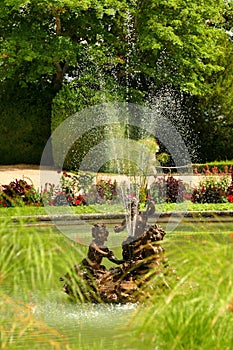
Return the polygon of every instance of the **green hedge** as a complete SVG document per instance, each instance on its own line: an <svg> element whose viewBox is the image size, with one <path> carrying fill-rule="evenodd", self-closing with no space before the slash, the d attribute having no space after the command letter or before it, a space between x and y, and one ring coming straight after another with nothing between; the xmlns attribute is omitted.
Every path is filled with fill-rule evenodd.
<svg viewBox="0 0 233 350"><path fill-rule="evenodd" d="M20 87L13 82L9 81L1 85L0 103L1 107L0 114L1 122L0 145L0 165L6 165L23 163L26 164L39 164L44 147L50 135L51 111L51 103L53 96L52 92L46 88L38 85L32 85L28 87Z"/></svg>
<svg viewBox="0 0 233 350"><path fill-rule="evenodd" d="M107 82L105 88L101 90L98 80L94 77L86 76L82 79L68 84L64 84L62 88L53 100L51 126L52 132L65 120L75 113L91 106L122 99L122 93L118 87L119 86L114 86L114 81L110 79ZM69 170L78 170L82 160L89 151L93 147L106 139L107 127L103 126L91 129L76 141L69 151L65 159L63 166L64 169ZM60 158L63 151L64 145L68 140L66 135L60 134L61 142L56 142L56 149L53 148L54 165L62 166ZM54 139L51 140L54 146Z"/></svg>
<svg viewBox="0 0 233 350"><path fill-rule="evenodd" d="M201 173L205 174L207 169L209 169L209 171L213 172L213 173L218 170L218 173L224 172L224 173L228 172L229 174L232 170L233 172L233 160L227 160L225 161L220 161L210 162L203 164L192 164L193 169L195 172L195 168L196 169L198 173L203 174ZM219 169L216 169L217 168Z"/></svg>

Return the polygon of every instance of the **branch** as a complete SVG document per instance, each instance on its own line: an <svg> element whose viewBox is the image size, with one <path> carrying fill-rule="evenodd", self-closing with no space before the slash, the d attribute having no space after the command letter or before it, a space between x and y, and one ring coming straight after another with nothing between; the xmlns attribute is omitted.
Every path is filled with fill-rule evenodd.
<svg viewBox="0 0 233 350"><path fill-rule="evenodd" d="M55 19L56 21L56 35L59 36L61 35L61 25L60 12L59 12Z"/></svg>
<svg viewBox="0 0 233 350"><path fill-rule="evenodd" d="M65 62L63 65L62 62L54 61L54 64L56 68L56 73L54 85L54 88L58 89L61 85L64 78L64 76L67 70L69 65L68 62Z"/></svg>

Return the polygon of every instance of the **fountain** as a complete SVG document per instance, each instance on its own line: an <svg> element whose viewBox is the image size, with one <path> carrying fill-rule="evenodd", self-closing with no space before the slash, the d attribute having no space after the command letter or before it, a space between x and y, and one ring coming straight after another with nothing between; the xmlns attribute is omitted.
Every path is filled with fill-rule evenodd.
<svg viewBox="0 0 233 350"><path fill-rule="evenodd" d="M182 219L182 214L174 223L172 216L164 231L155 221L151 226L148 222L149 217L157 217L154 204L148 200L146 210L140 212L140 181L149 183L149 177L154 178L156 161L146 143L131 139L126 132L125 136L122 130L126 130L130 127L141 130L141 141L151 138L157 139L165 145L171 155L176 166L181 168L184 173L192 175L192 168L188 152L182 139L172 124L167 119L152 108L126 103L104 103L104 104L91 107L76 113L64 121L53 133L44 150L41 160L41 182L42 188L49 182L59 187L62 174L63 165L68 154L77 140L92 130L104 127L107 132L106 138L93 146L83 158L78 170L83 173L91 171L97 178L100 171L104 165L113 160L117 166L117 173L126 175L127 181L119 186L118 199L126 209L125 219L119 225L114 228L114 237L119 242L115 245L122 248L122 257L115 257L111 249L104 245L108 235L108 228L103 225L100 215L95 225L86 218L76 216L68 201L64 201L62 206L55 207L44 202L45 209L57 228L69 238L89 246L87 257L62 278L64 285L63 289L72 299L84 301L112 303L120 303L135 302L141 299L145 292L145 286L151 283L154 276L162 274L169 270L161 243L166 232L173 231ZM84 227L84 238L76 234L69 235L65 229L65 220L72 220L77 218ZM53 155L57 167L54 171L45 167L52 142L53 148ZM107 269L103 263L104 257L116 265ZM120 233L125 230L129 233L127 238L122 241ZM93 239L90 245L89 232L92 232ZM135 193L132 193L132 185L135 185ZM130 168L133 164L133 175ZM101 215L106 219L107 215ZM160 278L159 283L163 283Z"/></svg>
<svg viewBox="0 0 233 350"><path fill-rule="evenodd" d="M127 227L127 223L131 223L128 238L122 242L122 259L117 259L114 254L104 243L107 239L109 233L104 224L95 224L92 228L92 235L94 239L90 244L87 257L79 264L75 265L72 277L69 273L60 279L65 282L63 289L71 298L76 299L80 292L82 293L82 301L86 301L112 303L119 303L136 302L143 296L145 285L149 283L154 274L158 274L167 268L167 264L163 249L160 243L163 239L165 235L165 231L158 225L148 225L147 220L155 211L155 207L153 202L149 202L146 211L139 212L139 203L137 199L133 198L129 203L129 215L128 220L124 219L122 223L113 229L117 233L122 231ZM118 265L107 269L102 263L103 257Z"/></svg>
<svg viewBox="0 0 233 350"><path fill-rule="evenodd" d="M126 49L125 85L124 104L119 94L118 99L111 103L106 101L104 94L104 76L100 73L99 80L100 100L96 99L100 104L83 109L66 119L55 129L44 150L41 160L41 185L42 189L47 182L59 186L62 170L68 159L75 166L77 171L90 172L98 177L98 173L108 164L115 164L114 173L126 175L127 179L124 185L120 186L118 197L127 211L125 219L113 230L116 236L126 229L128 237L117 246L122 246L122 258L116 258L110 249L104 244L108 236L108 228L99 221L93 226L86 220L80 217L79 222L85 225L85 232L92 232L93 239L88 250L87 257L74 268L72 273L62 277L64 281L64 291L71 297L77 298L81 293L84 300L99 301L114 303L122 303L139 300L143 291L143 287L149 280L149 276L160 272L166 264L166 260L163 249L160 244L166 232L156 222L151 225L148 224L148 218L154 215L155 209L153 202L148 202L146 210L140 213L139 188L142 184L137 183L140 177L149 182L149 178L154 179L156 162L155 155L152 155L147 143L139 142L150 138L159 141L169 153L174 164L181 169L184 173L192 175L191 162L188 151L182 138L174 126L154 102L137 105L129 102L134 100L131 95L131 82L140 76L140 72L131 67L130 59L134 50L134 38L133 17L127 12L127 36L128 54ZM64 222L67 218L71 219L74 215L73 209L65 199L60 206L55 208L44 202L45 209L58 229L70 239L74 239L64 229ZM80 163L80 144L90 142L90 148L86 147ZM45 168L52 156L56 167L55 172ZM102 263L104 257L117 265L107 269ZM168 223L169 231L173 230L183 218L181 217L175 222ZM134 200L129 201L129 195L132 195L131 188L134 183L138 186L134 194ZM82 243L86 245L91 241L78 239ZM57 219L63 217L63 221Z"/></svg>

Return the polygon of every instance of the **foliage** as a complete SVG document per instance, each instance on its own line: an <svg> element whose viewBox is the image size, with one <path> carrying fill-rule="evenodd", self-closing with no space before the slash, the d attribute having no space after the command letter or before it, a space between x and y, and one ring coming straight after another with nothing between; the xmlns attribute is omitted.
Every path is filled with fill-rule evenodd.
<svg viewBox="0 0 233 350"><path fill-rule="evenodd" d="M153 72L160 84L169 81L171 85L180 86L181 90L192 92L192 94L200 93L204 92L206 85L206 77L212 72L221 70L221 67L217 64L217 58L221 52L221 45L220 38L222 35L217 28L221 24L222 20L221 15L224 10L224 2L217 2L210 0L201 5L195 1L163 1L151 0L141 7L139 13L138 25L139 41L138 45L140 49L141 56L143 64L148 65L148 70L153 69ZM207 21L211 21L214 26L208 26ZM152 61L157 63L152 66Z"/></svg>
<svg viewBox="0 0 233 350"><path fill-rule="evenodd" d="M87 175L71 174L64 171L61 175L59 185L55 186L54 184L46 184L41 195L43 200L44 205L59 206L65 206L69 205L73 206L82 205L87 205L86 200L84 195L80 193L81 188L81 184L85 186L82 190L86 189L86 184L90 182L90 176L92 181L91 175L85 174ZM84 175L85 177L84 182L83 179Z"/></svg>
<svg viewBox="0 0 233 350"><path fill-rule="evenodd" d="M231 184L227 189L226 194L227 198L230 203L233 203L233 172L232 170L231 177Z"/></svg>
<svg viewBox="0 0 233 350"><path fill-rule="evenodd" d="M62 236L53 231L48 227L43 229L36 227L25 226L22 219L17 225L12 225L10 220L1 220L0 229L1 240L0 251L0 291L1 299L0 303L1 313L0 338L0 345L1 349L14 349L22 347L26 349L40 349L41 345L45 349L70 349L66 339L62 333L57 329L53 328L43 318L41 311L41 306L53 289L57 292L59 276L67 266L75 262L75 258L82 257L82 250L77 248L72 248L72 244L67 242Z"/></svg>
<svg viewBox="0 0 233 350"><path fill-rule="evenodd" d="M169 203L178 203L183 201L185 197L186 189L185 185L183 184L182 180L176 180L173 176L169 175L166 179L166 176L158 178L150 187L150 194L155 202L156 203L166 202Z"/></svg>
<svg viewBox="0 0 233 350"><path fill-rule="evenodd" d="M103 82L103 76L101 79L101 71L99 74L96 64L92 68L93 62L90 67L85 60L85 67L83 68L82 75L70 83L64 84L61 90L57 94L53 101L51 125L52 132L63 122L68 118L76 113L76 125L79 126L78 111L89 107L107 102L122 101L122 93L120 89L112 78L105 77L105 81ZM64 162L64 167L68 170L74 170L78 171L80 164L85 156L89 151L91 149L108 138L109 134L108 126L103 126L94 128L94 127L86 132L78 138L69 150ZM59 165L59 158L67 138L62 134L63 143L57 142L56 145L56 150L53 149L54 164ZM93 169L95 168L95 161L93 158ZM122 132L117 129L117 133ZM90 72L86 72L86 70L90 70ZM52 143L54 143L54 139L52 139ZM87 170L93 170L91 169L84 169Z"/></svg>
<svg viewBox="0 0 233 350"><path fill-rule="evenodd" d="M115 179L112 183L111 179L107 180L102 179L98 179L97 183L94 185L92 185L92 187L88 192L86 198L88 204L94 204L99 203L97 204L102 204L106 202L112 204L117 202L117 183Z"/></svg>
<svg viewBox="0 0 233 350"><path fill-rule="evenodd" d="M168 154L164 152L160 153L159 153L156 158L157 159L159 163L164 164L168 163L168 162L170 158L169 154Z"/></svg>
<svg viewBox="0 0 233 350"><path fill-rule="evenodd" d="M61 83L67 72L75 71L79 65L80 58L84 53L86 47L91 47L95 55L102 54L101 65L106 65L106 70L111 70L112 65L117 66L117 72L119 77L126 68L129 48L131 56L130 80L134 83L138 71L155 78L159 83L174 84L180 86L182 90L191 91L195 93L204 91L206 84L204 78L214 72L223 69L217 60L221 53L220 39L225 37L225 32L217 30L224 20L222 15L226 6L224 1L209 0L203 4L196 2L178 1L160 2L153 0L138 4L115 0L110 2L85 0L79 3L73 0L63 0L53 4L48 0L40 2L34 0L20 1L16 5L13 1L5 0L1 2L0 14L2 36L1 47L1 78L13 77L17 74L22 82L35 81L44 76L53 81L55 86ZM107 47L112 56L103 55ZM134 49L128 47L131 39L134 44ZM207 21L211 21L214 25L207 25ZM7 22L8 26L3 25Z"/></svg>
<svg viewBox="0 0 233 350"><path fill-rule="evenodd" d="M191 128L193 130L192 135L196 135L198 139L197 159L202 162L206 162L225 159L231 159L232 155L232 150L231 146L233 138L233 86L232 81L233 71L232 34L222 42L223 55L220 61L224 64L225 68L221 73L214 74L209 81L212 85L210 93L202 97L198 96L185 96L184 105L186 112L189 117ZM232 20L232 16L228 13L228 20L223 24L229 26ZM232 2L227 2L225 3L230 4L232 12Z"/></svg>
<svg viewBox="0 0 233 350"><path fill-rule="evenodd" d="M0 82L0 90L1 120L2 130L0 138L0 163L8 165L11 164L40 164L41 155L50 134L51 112L51 102L54 95L49 86L43 83L35 83L31 84L26 88L19 85L16 79L11 81ZM51 164L51 159L48 159L48 164Z"/></svg>
<svg viewBox="0 0 233 350"><path fill-rule="evenodd" d="M167 348L175 350L191 349L195 350L224 349L230 350L233 336L230 330L230 325L232 321L232 299L231 248L228 244L218 243L204 227L205 235L199 238L188 235L183 237L181 241L177 242L172 239L166 246L167 257L169 262L176 270L178 280L175 286L170 283L170 290L162 295L155 292L153 297L147 299L147 303L140 306L130 325L129 331L125 338L130 342L127 347L135 349L145 349L154 348L163 349ZM170 281L165 278L165 283ZM129 336L134 333L134 337Z"/></svg>
<svg viewBox="0 0 233 350"><path fill-rule="evenodd" d="M17 300L9 296L0 293L1 297L0 306L2 314L1 318L0 333L1 334L0 343L1 349L14 349L22 347L25 349L40 349L42 344L44 349L52 349L56 350L65 349L69 350L70 348L67 342L64 341L64 337L60 334L58 330L54 329L48 325L41 319L36 316L32 305L29 301L28 303ZM33 339L33 342L28 340L28 338ZM9 323L9 316L11 317L11 321Z"/></svg>
<svg viewBox="0 0 233 350"><path fill-rule="evenodd" d="M106 322L104 332L98 333L98 345L86 345L90 338L85 328L85 324L97 333L100 323L100 312L95 310L95 305L74 305L61 296L59 277L66 271L68 266L72 266L83 258L85 254L77 244L69 242L57 231L50 228L26 227L22 224L13 226L8 222L2 220L0 226L1 239L0 272L1 283L0 292L1 297L0 306L2 312L1 319L1 347L7 349L15 349L19 347L27 349L89 349L99 350L108 348L110 340L112 349L125 349L146 350L158 347L179 350L188 349L207 350L216 348L230 350L232 346L232 246L231 227L225 236L220 235L215 223L210 229L214 236L209 233L207 223L194 224L192 230L184 235L176 234L167 236L163 246L170 266L176 273L178 278L175 283L167 276L163 274L155 274L155 281L167 286L162 293L153 288L155 284L149 287L149 295L145 287L145 301L134 308L130 305L125 307L103 306L104 319ZM76 308L86 315L78 337L71 336L71 326L74 322L68 315L77 317ZM120 315L121 331L117 335L113 323L115 316L109 323L107 317ZM44 304L46 308L46 320L39 314ZM60 322L66 315L67 319L65 331ZM62 310L61 318L57 322L55 309L57 306L59 316ZM121 315L127 309L127 319L122 320ZM11 291L12 285L19 293L15 296ZM93 314L98 316L97 322L93 322ZM222 237L221 244L216 241L218 236ZM16 211L14 207L6 209ZM7 295L9 288L11 296ZM107 345L104 341L105 336L107 340ZM20 294L20 300L16 297Z"/></svg>
<svg viewBox="0 0 233 350"><path fill-rule="evenodd" d="M229 176L215 177L208 175L193 189L186 184L170 175L168 176L160 177L152 183L148 190L147 184L132 183L130 188L123 183L120 188L116 180L98 178L97 183L93 183L93 175L86 173L68 173L64 171L61 174L59 185L50 184L46 184L44 189L40 192L35 190L34 186L29 184L24 180L17 180L13 181L8 185L3 185L0 194L0 207L35 206L47 205L54 206L88 206L89 208L77 210L77 213L108 212L116 211L114 205L120 202L120 194L136 196L139 198L141 205L145 204L148 198L154 200L156 204L157 210L165 211L169 211L173 210L178 211L184 209L179 207L174 208L162 207L158 205L162 203L174 203L178 204L191 199L192 203L218 203L233 202L233 178L231 185ZM188 204L189 210L208 210L206 207L191 207ZM106 203L111 204L112 209L104 207ZM121 212L124 207L118 207L116 212ZM226 207L225 211L232 208ZM37 211L38 216L42 211ZM224 210L221 206L218 210ZM98 207L99 203L103 207ZM213 208L209 207L209 211Z"/></svg>
<svg viewBox="0 0 233 350"><path fill-rule="evenodd" d="M233 166L233 162L231 161L216 161L214 162L209 162L205 164L192 164L193 170L195 175L201 174L208 175L229 174L232 172Z"/></svg>
<svg viewBox="0 0 233 350"><path fill-rule="evenodd" d="M78 173L74 174L65 172L63 172L61 176L59 185L55 187L53 184L46 184L45 188L42 193L43 201L44 205L59 206L68 206L66 205L75 206L97 204L102 204L107 202L112 204L117 201L117 185L116 181L100 179L97 180L96 184L93 184L93 176L89 174L84 173L80 174Z"/></svg>
<svg viewBox="0 0 233 350"><path fill-rule="evenodd" d="M125 2L121 2L117 0L113 1L107 5L103 2L87 0L77 4L75 0L65 0L53 3L49 0L41 2L35 0L23 1L17 2L17 6L13 1L5 0L1 2L1 13L0 22L3 41L1 43L1 62L4 67L5 71L1 70L1 77L3 78L15 76L17 72L21 82L35 81L44 77L53 82L55 88L59 87L65 75L69 69L76 67L77 56L81 56L84 51L82 43L86 40L89 45L94 45L99 37L105 35L109 42L112 38L112 34L108 32L107 27L110 21L119 22L122 16L124 17ZM101 25L103 16L106 19L105 27ZM4 26L4 21L8 19L8 26Z"/></svg>
<svg viewBox="0 0 233 350"><path fill-rule="evenodd" d="M201 141L202 156L206 155L210 157L230 154L232 134L232 52L229 39L232 20L231 11L232 7L231 2L222 0L194 1L177 0L163 1L152 0L141 2L121 0L87 0L79 2L72 0L61 0L53 2L49 0L1 0L0 5L0 81L6 91L2 100L4 101L8 93L8 86L16 85L20 90L19 94L12 94L3 113L5 124L11 123L1 141L2 158L5 164L11 153L11 164L20 159L27 163L36 163L48 137L51 112L53 107L52 131L69 116L85 107L112 100L140 103L145 103L155 92L165 86L187 93L188 97L184 104L190 99L191 110L195 104L193 95L206 96L196 102L197 109L189 113L193 128ZM20 141L17 152L10 152L6 145L11 135L11 128ZM89 151L93 134L85 135L78 146L82 146L80 159ZM23 94L31 95L35 90L36 98L30 101L28 96L24 99ZM103 130L97 130L95 134L101 143ZM68 158L65 165L74 169L75 165ZM29 105L33 112L33 123L30 118ZM46 104L42 106L40 100L42 94ZM38 117L41 113L44 122L39 123ZM210 153L214 146L218 153ZM49 92L50 96L43 95L44 91ZM18 104L22 105L19 112L17 108ZM39 147L33 146L37 140ZM209 137L212 142L205 143ZM25 159L23 152L26 148ZM27 130L25 134L20 130ZM27 117L20 118L22 114Z"/></svg>
<svg viewBox="0 0 233 350"><path fill-rule="evenodd" d="M197 187L193 190L193 193L191 198L192 202L197 203L220 203L226 201L226 195L229 185L229 178L225 176L224 176L219 179L219 178L208 177L204 180L199 183Z"/></svg>
<svg viewBox="0 0 233 350"><path fill-rule="evenodd" d="M41 205L41 197L39 192L35 189L33 185L28 184L25 180L17 180L10 182L10 184L8 185L2 185L2 190L0 193L0 206L8 207L11 206L19 206L27 204L28 205Z"/></svg>
<svg viewBox="0 0 233 350"><path fill-rule="evenodd" d="M106 181L101 179L102 180L98 180L96 187L98 193L101 198L107 200L113 200L117 195L117 184L115 179L113 182L113 184L111 180Z"/></svg>

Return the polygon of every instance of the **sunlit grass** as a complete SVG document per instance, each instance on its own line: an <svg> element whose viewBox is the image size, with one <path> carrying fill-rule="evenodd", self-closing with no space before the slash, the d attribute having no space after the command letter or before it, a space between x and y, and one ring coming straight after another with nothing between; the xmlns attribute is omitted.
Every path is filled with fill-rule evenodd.
<svg viewBox="0 0 233 350"><path fill-rule="evenodd" d="M122 334L128 329L128 335L111 339L111 349L142 350L154 349L161 350L171 349L178 350L232 350L233 336L232 328L233 316L233 273L232 232L229 225L222 222L217 222L210 225L203 221L198 222L187 222L187 226L166 235L163 244L168 261L170 270L175 272L155 275L148 286L145 286L145 299L138 305L136 313L128 323L122 324ZM75 344L70 344L66 336L57 329L46 324L37 308L37 304L31 299L31 294L37 292L40 300L46 300L46 294L50 291L61 291L62 284L59 280L60 276L67 272L86 255L87 247L83 247L69 240L51 227L26 226L24 220L14 225L11 220L7 218L0 223L0 312L1 316L0 329L0 348L7 349L28 348L59 349L102 350L106 349L106 343L102 340L105 330L100 335L100 342L89 345L86 339L77 332L77 338ZM62 302L68 303L65 294ZM158 288L160 281L164 288Z"/></svg>
<svg viewBox="0 0 233 350"><path fill-rule="evenodd" d="M233 203L208 203L203 204L197 203L193 203L190 201L186 201L181 203L170 203L156 204L156 212L189 211L229 211L233 210ZM121 213L125 211L122 204L107 204L98 204L94 205L82 206L70 207L70 212L73 214L82 214L105 213ZM0 217L26 216L41 215L47 215L48 213L46 207L23 206L25 207L18 207L0 208ZM49 207L49 213L51 213L62 212L62 207ZM65 214L68 208L64 208L64 212Z"/></svg>
<svg viewBox="0 0 233 350"><path fill-rule="evenodd" d="M55 329L48 326L44 321L40 319L36 313L36 306L31 303L23 303L22 301L16 300L10 297L0 293L0 308L1 312L0 335L0 348L8 350L20 348L25 349L55 349L60 350L64 349L67 350L71 349L66 338Z"/></svg>
<svg viewBox="0 0 233 350"><path fill-rule="evenodd" d="M62 235L55 232L50 228L45 228L27 227L22 223L14 225L7 220L3 220L0 225L0 316L1 320L0 325L0 349L14 349L18 348L31 349L70 349L68 342L64 340L64 336L60 334L58 330L47 325L40 316L37 310L37 306L34 302L30 302L32 293L38 295L41 301L46 299L46 293L52 290L56 290L62 294L62 284L59 280L59 278L81 260L86 253L86 247L79 246Z"/></svg>
<svg viewBox="0 0 233 350"><path fill-rule="evenodd" d="M229 203L193 203L190 201L183 201L185 202L177 203L172 203L156 204L156 210L159 211L163 212L178 211L221 211L233 210L233 203L227 202Z"/></svg>
<svg viewBox="0 0 233 350"><path fill-rule="evenodd" d="M129 348L136 349L157 349L208 350L212 349L227 350L232 349L233 337L232 327L233 317L233 285L232 262L232 245L228 245L217 243L207 232L206 239L194 242L191 245L185 244L168 243L166 248L168 261L175 267L178 279L176 284L169 288L161 295L155 293L150 300L146 300L144 304L139 307L138 311L129 328L130 329Z"/></svg>
<svg viewBox="0 0 233 350"><path fill-rule="evenodd" d="M59 278L59 274L64 272L68 266L72 266L85 255L85 247L79 246L62 235L54 232L51 227L41 228L26 226L22 224L12 225L9 221L5 220L0 224L0 279L1 283L6 283L10 280L9 288L18 292L20 290L23 296L23 291L31 290L32 291L47 288L51 288L57 286L57 282Z"/></svg>
<svg viewBox="0 0 233 350"><path fill-rule="evenodd" d="M124 209L122 205L114 204L111 205L107 204L95 204L97 205L79 206L67 207L61 208L63 207L49 207L49 214L54 214L55 216L57 212L62 213L63 209L66 215L68 207L70 214L83 214L102 213L106 213L124 212ZM48 211L46 207L23 206L25 207L18 207L0 208L0 217L26 216L37 215L48 215Z"/></svg>

